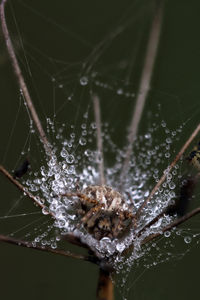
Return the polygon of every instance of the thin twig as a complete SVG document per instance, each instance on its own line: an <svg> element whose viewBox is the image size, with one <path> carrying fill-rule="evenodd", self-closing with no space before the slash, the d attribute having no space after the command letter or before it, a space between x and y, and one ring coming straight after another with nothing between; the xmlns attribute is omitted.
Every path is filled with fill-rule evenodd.
<svg viewBox="0 0 200 300"><path fill-rule="evenodd" d="M39 134L41 140L44 146L46 153L50 155L51 153L51 148L50 143L49 143L39 118L34 106L27 87L20 67L15 53L8 29L5 16L5 5L7 1L8 0L2 0L0 7L0 15L2 26L2 30L5 41L10 59L12 63L13 68L18 81L18 83L22 92L28 107L30 111L31 115Z"/></svg>
<svg viewBox="0 0 200 300"><path fill-rule="evenodd" d="M164 211L159 214L148 223L137 233L137 237L141 236L142 233L148 228L149 228L154 224L161 218L165 215L166 211L166 208Z"/></svg>
<svg viewBox="0 0 200 300"><path fill-rule="evenodd" d="M100 185L104 185L105 184L104 169L104 165L103 146L102 136L101 125L101 115L100 110L99 99L97 95L92 95L94 107L94 111L95 119L97 130L97 147L98 153L97 151L98 165L100 177Z"/></svg>
<svg viewBox="0 0 200 300"><path fill-rule="evenodd" d="M92 256L88 256L84 255L71 253L70 251L66 251L61 249L53 249L48 247L44 247L36 245L33 245L33 243L12 238L13 237L3 236L5 235L0 235L0 242L10 243L11 244L24 247L42 251L60 255L71 258L78 259L94 263L94 264L98 264L98 262L96 258Z"/></svg>
<svg viewBox="0 0 200 300"><path fill-rule="evenodd" d="M89 253L93 253L95 251L92 251L90 247L89 248L88 244L84 243L79 237L74 235L75 234L69 233L67 235L66 233L63 237L63 240L67 241L67 242L77 246L80 247L87 249L89 251L91 252Z"/></svg>
<svg viewBox="0 0 200 300"><path fill-rule="evenodd" d="M142 210L146 205L152 198L153 196L159 188L166 178L166 177L172 169L180 159L181 158L183 154L191 143L192 141L196 136L200 130L200 124L198 124L198 125L191 135L190 136L186 142L180 150L178 154L176 156L172 163L167 167L163 173L163 175L157 183L151 192L149 196L143 203L140 207L137 212L137 217L140 215Z"/></svg>
<svg viewBox="0 0 200 300"><path fill-rule="evenodd" d="M144 67L143 68L141 78L138 95L136 101L136 103L129 129L129 133L127 137L127 148L124 162L122 167L121 176L121 184L123 184L124 176L127 172L129 167L130 158L132 150L133 143L136 137L138 130L139 125L147 96L150 87L150 83L152 75L156 57L161 29L163 12L163 1L159 1L158 7L156 9L149 37L147 49L145 57Z"/></svg>
<svg viewBox="0 0 200 300"><path fill-rule="evenodd" d="M182 217L176 220L172 223L162 229L161 232L156 233L148 236L147 238L142 241L142 245L145 244L162 235L164 232L169 231L176 227L185 222L194 216L200 213L200 207L197 208L186 214Z"/></svg>

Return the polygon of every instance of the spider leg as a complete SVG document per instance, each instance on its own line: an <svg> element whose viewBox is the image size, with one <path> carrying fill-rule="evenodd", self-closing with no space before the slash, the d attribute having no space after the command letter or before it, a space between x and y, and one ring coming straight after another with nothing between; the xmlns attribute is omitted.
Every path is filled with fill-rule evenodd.
<svg viewBox="0 0 200 300"><path fill-rule="evenodd" d="M127 225L123 223L126 221L130 221L130 225L131 223L131 221L134 220L134 227L135 225L136 219L132 213L128 211L118 211L118 217L115 223L115 225L113 229L113 236L116 237L119 235L120 231L121 231L127 227Z"/></svg>
<svg viewBox="0 0 200 300"><path fill-rule="evenodd" d="M104 205L105 204L99 204L95 206L90 209L85 215L82 219L82 221L85 225L86 224L88 223L88 225L90 225L89 222L88 222L91 217L96 213L100 211L102 207L103 209Z"/></svg>
<svg viewBox="0 0 200 300"><path fill-rule="evenodd" d="M113 236L116 237L117 237L120 232L123 228L124 226L123 222L125 218L124 217L124 213L123 211L119 211L117 212L118 214L116 218L115 224L113 230Z"/></svg>
<svg viewBox="0 0 200 300"><path fill-rule="evenodd" d="M137 227L137 219L136 215L133 214L129 211L124 211L124 213L125 219L130 220L134 221L133 222L134 229L138 228Z"/></svg>
<svg viewBox="0 0 200 300"><path fill-rule="evenodd" d="M94 227L96 221L101 215L101 209L98 210L100 211L97 211L92 217L91 215L91 219L90 217L87 223L87 227L90 228Z"/></svg>

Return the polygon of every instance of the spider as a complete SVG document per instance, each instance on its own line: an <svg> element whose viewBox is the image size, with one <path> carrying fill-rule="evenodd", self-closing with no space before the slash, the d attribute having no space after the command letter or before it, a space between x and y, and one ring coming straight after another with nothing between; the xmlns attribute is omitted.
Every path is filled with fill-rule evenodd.
<svg viewBox="0 0 200 300"><path fill-rule="evenodd" d="M63 194L63 196L77 196L80 201L80 206L77 210L77 215L81 215L81 221L88 232L94 236L98 241L104 237L114 238L118 238L127 232L134 218L133 214L130 207L129 208L125 200L120 193L115 190L111 187L104 185L95 185L86 187L82 192L78 192L73 194Z"/></svg>

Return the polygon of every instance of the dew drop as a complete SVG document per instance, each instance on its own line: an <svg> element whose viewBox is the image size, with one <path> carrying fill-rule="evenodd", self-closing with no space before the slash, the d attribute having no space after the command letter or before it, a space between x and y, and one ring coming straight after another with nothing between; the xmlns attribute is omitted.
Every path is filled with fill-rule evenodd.
<svg viewBox="0 0 200 300"><path fill-rule="evenodd" d="M119 243L121 244L117 244L116 248L118 252L122 253L121 252L125 249L125 244L123 243Z"/></svg>
<svg viewBox="0 0 200 300"><path fill-rule="evenodd" d="M176 186L174 182L170 182L169 185L170 190L171 189L175 189Z"/></svg>
<svg viewBox="0 0 200 300"><path fill-rule="evenodd" d="M49 211L47 207L43 207L42 209L42 213L45 215L49 214Z"/></svg>
<svg viewBox="0 0 200 300"><path fill-rule="evenodd" d="M86 145L86 139L82 137L79 139L79 144L83 146Z"/></svg>
<svg viewBox="0 0 200 300"><path fill-rule="evenodd" d="M68 155L66 158L67 163L71 163L70 164L74 162L74 156L72 155Z"/></svg>
<svg viewBox="0 0 200 300"><path fill-rule="evenodd" d="M60 152L61 157L65 158L68 154L67 150L66 149L62 149L61 154Z"/></svg>
<svg viewBox="0 0 200 300"><path fill-rule="evenodd" d="M186 236L185 238L184 236L184 242L188 244L191 243L192 239L190 236Z"/></svg>
<svg viewBox="0 0 200 300"><path fill-rule="evenodd" d="M123 93L123 89L121 88L120 87L117 91L118 96L119 95L122 95Z"/></svg>
<svg viewBox="0 0 200 300"><path fill-rule="evenodd" d="M166 231L165 233L164 231L164 236L168 238L168 236L169 238L171 234L170 231Z"/></svg>
<svg viewBox="0 0 200 300"><path fill-rule="evenodd" d="M88 81L88 77L84 76L80 78L80 83L82 86L86 86L87 85L89 80Z"/></svg>

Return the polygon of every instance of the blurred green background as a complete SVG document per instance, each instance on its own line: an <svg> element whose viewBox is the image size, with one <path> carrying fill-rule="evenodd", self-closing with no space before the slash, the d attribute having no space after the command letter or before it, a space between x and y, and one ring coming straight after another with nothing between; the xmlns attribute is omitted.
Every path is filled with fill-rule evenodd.
<svg viewBox="0 0 200 300"><path fill-rule="evenodd" d="M126 130L131 114L135 98L123 95L117 95L117 90L121 88L128 93L136 93L141 72L147 39L155 5L153 0L128 1L64 0L52 1L26 0L20 1L8 1L7 18L18 57L37 109L44 124L47 117L55 118L57 125L62 123L75 124L76 129L82 121L82 115L90 105L89 93L91 89L100 95L103 120L108 122L114 140L120 148L125 142ZM164 119L171 131L186 122L184 129L180 135L180 140L174 144L173 154L177 152L199 121L200 111L200 87L199 83L200 71L200 21L199 17L200 5L199 0L165 0L164 17L160 43L150 91L145 111L148 118L144 118L140 128L141 132L145 132L150 123L154 123L154 114L159 112L159 120ZM97 268L89 263L78 261L5 244L0 244L1 262L1 299L94 299L98 274ZM177 241L172 242L178 253L182 253L181 259L174 259L151 268L143 273L144 268L142 264L131 272L127 286L130 290L127 296L119 286L116 290L116 299L122 299L123 294L129 299L139 300L146 299L198 299L199 248L196 242L189 245L190 252L182 251L182 244ZM0 72L1 108L0 112L1 144L0 149L1 161L11 172L23 156L21 152L29 130L29 118L22 104L19 111L19 91L6 53L1 34L0 57ZM20 196L14 187L1 176L1 193L0 216L5 216L7 211ZM8 234L23 226L19 217L10 221L0 219L0 233ZM36 169L42 159L37 140L32 139L30 154ZM94 84L92 77L93 72L98 72L97 79L108 85L101 88ZM198 232L200 226L198 216L188 225ZM78 83L82 76L88 76L89 84L84 88ZM27 211L32 211L31 203L25 203ZM31 217L23 222L31 222ZM158 111L158 104L162 107ZM68 98L72 95L72 101Z"/></svg>

